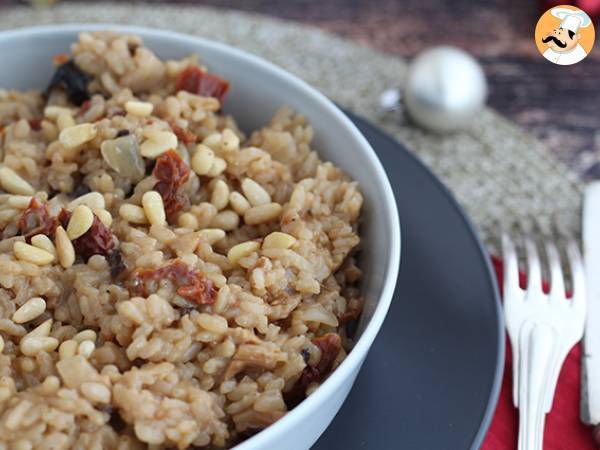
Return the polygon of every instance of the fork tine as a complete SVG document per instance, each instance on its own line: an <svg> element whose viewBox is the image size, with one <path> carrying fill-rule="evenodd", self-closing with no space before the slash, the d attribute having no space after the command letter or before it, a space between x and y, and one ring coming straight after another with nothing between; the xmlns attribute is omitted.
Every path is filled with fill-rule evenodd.
<svg viewBox="0 0 600 450"><path fill-rule="evenodd" d="M541 275L541 267L539 255L536 244L530 236L525 236L525 246L527 254L528 271L527 276L528 280L527 287L527 291L541 292L542 288Z"/></svg>
<svg viewBox="0 0 600 450"><path fill-rule="evenodd" d="M504 280L503 285L504 308L506 312L521 303L518 300L523 298L523 293L520 288L519 283L518 261L515 246L508 233L503 231L502 236L503 276ZM515 337L511 334L509 329L509 335L511 339L513 351L513 403L517 408L519 405L519 366L520 356L519 347L513 339ZM507 321L507 327L510 325ZM509 313L505 312L506 316Z"/></svg>
<svg viewBox="0 0 600 450"><path fill-rule="evenodd" d="M514 244L507 233L503 233L502 236L503 271L503 277L504 281L503 284L505 301L507 299L514 298L519 289L518 263L517 259L517 255Z"/></svg>
<svg viewBox="0 0 600 450"><path fill-rule="evenodd" d="M545 244L546 254L549 266L551 280L549 300L565 298L565 290L564 279L561 267L560 256L555 244L549 240L545 240Z"/></svg>
<svg viewBox="0 0 600 450"><path fill-rule="evenodd" d="M577 243L570 238L566 246L567 254L569 259L571 271L572 285L572 306L580 308L585 306L585 292L586 288L584 271L582 257Z"/></svg>

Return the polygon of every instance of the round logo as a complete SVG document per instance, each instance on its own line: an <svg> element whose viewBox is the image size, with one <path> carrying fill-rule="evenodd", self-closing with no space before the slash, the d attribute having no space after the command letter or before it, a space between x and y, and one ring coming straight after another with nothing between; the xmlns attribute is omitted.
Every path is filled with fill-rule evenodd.
<svg viewBox="0 0 600 450"><path fill-rule="evenodd" d="M593 24L589 16L582 10L576 7L568 5L560 5L550 9L541 16L536 26L535 33L535 42L539 51L546 60L558 65L571 65L582 61L593 48L595 37L595 32Z"/></svg>

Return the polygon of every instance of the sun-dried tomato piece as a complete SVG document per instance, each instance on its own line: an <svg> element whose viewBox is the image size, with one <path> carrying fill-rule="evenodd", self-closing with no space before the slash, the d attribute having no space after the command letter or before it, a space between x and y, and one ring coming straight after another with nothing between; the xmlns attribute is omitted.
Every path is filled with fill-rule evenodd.
<svg viewBox="0 0 600 450"><path fill-rule="evenodd" d="M92 255L102 255L107 257L115 245L113 235L110 229L105 226L94 213L94 219L92 225L88 231L78 238L72 241L77 256L79 256L86 262ZM62 209L57 218L58 222L66 229L71 216L69 211Z"/></svg>
<svg viewBox="0 0 600 450"><path fill-rule="evenodd" d="M47 91L48 93L57 88L63 89L69 97L70 101L76 105L80 105L90 98L90 94L88 88L88 84L91 80L91 76L85 73L76 65L74 61L70 60L58 66L49 84Z"/></svg>
<svg viewBox="0 0 600 450"><path fill-rule="evenodd" d="M30 127L33 131L40 131L41 129L41 125L43 118L33 118L28 120Z"/></svg>
<svg viewBox="0 0 600 450"><path fill-rule="evenodd" d="M187 180L189 176L189 169L178 153L174 150L169 150L164 153L157 159L153 174L159 181L176 183L178 187L183 185Z"/></svg>
<svg viewBox="0 0 600 450"><path fill-rule="evenodd" d="M43 234L47 236L53 236L56 226L56 219L51 216L46 205L38 200L37 198L33 197L30 202L27 208L23 213L20 218L17 225L20 234L25 237L27 242L30 242L30 239L37 234Z"/></svg>
<svg viewBox="0 0 600 450"><path fill-rule="evenodd" d="M197 95L216 98L222 103L225 96L229 89L229 82L216 75L205 72L197 66L189 66L178 77L175 87L176 91L184 90Z"/></svg>
<svg viewBox="0 0 600 450"><path fill-rule="evenodd" d="M158 180L153 189L160 193L162 198L167 218L170 220L185 206L187 199L181 188L187 181L189 177L190 171L188 167L175 150L169 150L161 155L157 160L152 173Z"/></svg>
<svg viewBox="0 0 600 450"><path fill-rule="evenodd" d="M114 239L111 230L104 225L95 214L92 225L88 231L78 238L72 241L77 255L83 258L86 262L92 255L100 255L107 256L114 247L115 245Z"/></svg>
<svg viewBox="0 0 600 450"><path fill-rule="evenodd" d="M186 299L199 305L208 304L212 304L216 299L216 290L212 281L206 278L202 272L194 269L191 269L184 263L178 260L167 265L157 269L140 268L134 271L130 279L129 286L130 291L135 295L140 295L146 297L156 290L156 285L160 280L167 279L176 287L177 294Z"/></svg>
<svg viewBox="0 0 600 450"><path fill-rule="evenodd" d="M175 135L177 136L178 140L186 145L196 142L198 138L195 134L189 131L182 128L175 123L171 123L171 127Z"/></svg>
<svg viewBox="0 0 600 450"><path fill-rule="evenodd" d="M333 364L341 349L341 337L333 332L320 337L314 338L312 342L321 350L321 358L315 365L307 365L304 369L300 377L291 389L284 394L284 400L289 410L302 401L306 394L306 390L310 384L317 382L320 383L325 379L332 369Z"/></svg>
<svg viewBox="0 0 600 450"><path fill-rule="evenodd" d="M71 217L71 213L67 210L63 208L60 212L57 218L58 223L64 228L66 229L68 225L68 223Z"/></svg>
<svg viewBox="0 0 600 450"><path fill-rule="evenodd" d="M188 300L200 305L205 304L213 304L216 298L216 291L213 283L202 276L201 276L199 272L188 280L191 283L179 287L177 290L178 295Z"/></svg>

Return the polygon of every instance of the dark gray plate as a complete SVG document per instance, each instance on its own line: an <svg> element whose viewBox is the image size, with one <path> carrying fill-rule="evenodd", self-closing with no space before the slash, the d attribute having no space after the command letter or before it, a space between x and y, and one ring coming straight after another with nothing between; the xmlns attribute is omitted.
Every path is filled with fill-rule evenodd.
<svg viewBox="0 0 600 450"><path fill-rule="evenodd" d="M385 322L367 358L351 393L331 425L315 445L314 449L353 449L462 450L479 448L492 418L499 391L504 358L504 332L499 297L489 259L473 227L450 193L434 175L401 145L362 119L349 115L372 145L384 165L393 187L401 217L402 241L401 267L393 302Z"/></svg>

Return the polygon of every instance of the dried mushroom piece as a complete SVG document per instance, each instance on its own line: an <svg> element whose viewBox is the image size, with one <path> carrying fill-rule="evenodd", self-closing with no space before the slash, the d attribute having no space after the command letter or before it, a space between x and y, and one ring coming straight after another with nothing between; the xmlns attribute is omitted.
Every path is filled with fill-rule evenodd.
<svg viewBox="0 0 600 450"><path fill-rule="evenodd" d="M51 80L47 89L48 94L55 89L63 89L66 93L73 104L80 106L86 101L90 99L90 94L88 89L88 85L92 78L80 69L72 59L58 66Z"/></svg>

